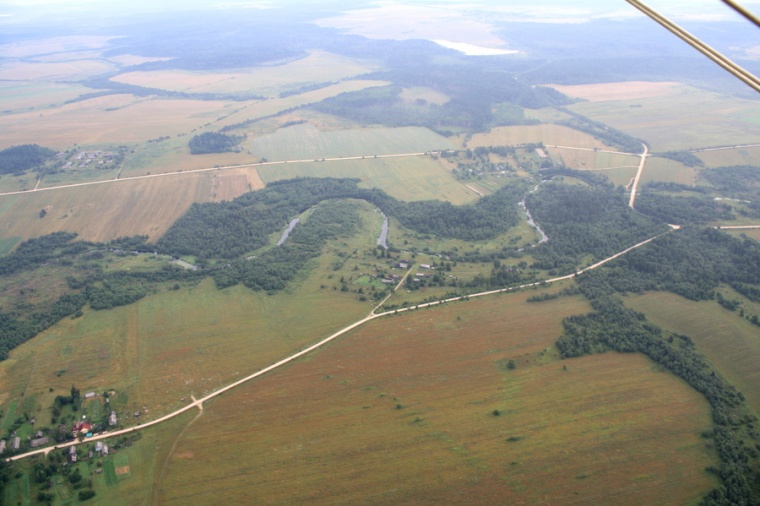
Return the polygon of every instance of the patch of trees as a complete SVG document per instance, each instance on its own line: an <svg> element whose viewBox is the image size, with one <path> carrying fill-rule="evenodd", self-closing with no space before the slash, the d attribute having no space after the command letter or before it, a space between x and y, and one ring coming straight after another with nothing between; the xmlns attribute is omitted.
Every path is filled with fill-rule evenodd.
<svg viewBox="0 0 760 506"><path fill-rule="evenodd" d="M236 146L245 139L245 136L240 136L214 132L206 132L195 136L190 139L189 144L191 154L197 154L218 153L234 151Z"/></svg>
<svg viewBox="0 0 760 506"><path fill-rule="evenodd" d="M55 155L55 151L40 146L36 144L24 144L26 145L13 146L0 151L0 174L9 174L19 175L29 170L38 168Z"/></svg>
<svg viewBox="0 0 760 506"><path fill-rule="evenodd" d="M349 202L330 200L322 203L311 213L306 221L293 230L283 245L268 250L254 258L248 259L241 259L214 270L212 275L219 289L241 283L254 290L261 290L271 293L281 290L306 266L309 261L319 256L325 243L329 240L352 234L360 223L355 204Z"/></svg>
<svg viewBox="0 0 760 506"><path fill-rule="evenodd" d="M691 192L705 194L709 192L709 188L702 186L693 186L675 182L653 181L643 185L641 194L647 193L650 191L662 191L674 193Z"/></svg>
<svg viewBox="0 0 760 506"><path fill-rule="evenodd" d="M39 266L55 258L78 253L87 250L91 243L80 242L72 243L71 241L76 237L75 233L57 232L23 242L10 254L0 258L0 276L11 274Z"/></svg>
<svg viewBox="0 0 760 506"><path fill-rule="evenodd" d="M595 274L595 279L604 276L605 282L610 288L620 292L641 292L649 290L667 290L693 300L711 300L715 288L721 283L727 284L749 297L760 293L760 244L750 238L737 238L713 228L684 227L679 230L665 235L652 242L617 259L607 268Z"/></svg>
<svg viewBox="0 0 760 506"><path fill-rule="evenodd" d="M192 255L207 259L233 259L254 251L268 244L270 235L285 228L292 218L324 200L343 198L353 198L367 201L377 206L387 215L396 218L405 226L419 232L470 240L491 239L519 222L520 216L516 205L526 188L520 184L503 188L471 205L457 206L440 201L402 202L377 189L362 189L357 186L357 180L324 178L314 179L304 178L271 183L264 189L246 194L229 202L194 204L167 232L157 245L163 251L176 255Z"/></svg>
<svg viewBox="0 0 760 506"><path fill-rule="evenodd" d="M630 209L625 195L621 188L613 189L611 185L592 187L569 185L548 182L526 198L526 204L534 219L551 239L531 250L534 260L533 267L559 274L566 274L576 271L581 262L590 256L598 261L611 255L668 229L666 225L659 223Z"/></svg>
<svg viewBox="0 0 760 506"><path fill-rule="evenodd" d="M390 71L371 74L364 77L392 81L391 86L341 94L307 107L365 123L375 123L391 126L425 126L435 130L451 126L477 131L499 124L530 124L534 122L525 118L521 108L538 108L571 103L568 98L555 90L538 86L531 86L521 82L504 72L490 71L465 63L454 65L435 65L418 62L416 64L399 66ZM405 103L399 96L401 88L421 86L434 89L451 97L449 101L441 105L419 102L412 104Z"/></svg>
<svg viewBox="0 0 760 506"><path fill-rule="evenodd" d="M720 220L731 220L735 219L730 206L715 200L707 196L672 196L648 192L641 192L636 201L636 210L656 220L676 224L702 224Z"/></svg>
<svg viewBox="0 0 760 506"><path fill-rule="evenodd" d="M82 82L82 84L90 88L96 89L107 90L106 91L84 94L76 98L66 101L66 103L71 103L112 94L129 94L142 97L147 96L159 96L174 99L203 100L226 100L237 101L260 100L266 97L247 93L194 93L169 90L158 88L146 87L115 81L110 79L119 74L111 74L113 75L93 77ZM128 70L124 68L124 73Z"/></svg>
<svg viewBox="0 0 760 506"><path fill-rule="evenodd" d="M669 151L665 152L656 153L655 155L660 157L676 161L688 167L703 166L702 160L692 153L688 151Z"/></svg>
<svg viewBox="0 0 760 506"><path fill-rule="evenodd" d="M700 170L700 175L714 186L718 191L722 193L721 197L730 197L751 200L756 200L760 194L757 187L760 183L760 167L746 166L734 166L706 169Z"/></svg>

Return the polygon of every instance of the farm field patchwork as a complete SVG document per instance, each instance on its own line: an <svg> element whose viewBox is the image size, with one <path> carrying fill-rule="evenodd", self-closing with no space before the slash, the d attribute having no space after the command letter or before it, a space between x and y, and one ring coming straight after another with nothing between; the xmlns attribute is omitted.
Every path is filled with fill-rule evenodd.
<svg viewBox="0 0 760 506"><path fill-rule="evenodd" d="M697 169L694 167L688 167L680 162L660 157L648 157L640 180L641 184L654 181L671 182L689 185L695 185L697 181Z"/></svg>
<svg viewBox="0 0 760 506"><path fill-rule="evenodd" d="M146 87L195 93L244 93L276 97L283 91L295 90L305 85L335 81L372 71L373 67L346 57L319 51L314 51L304 58L281 65L257 67L237 72L197 72L177 70L141 71L125 73L114 77L113 81Z"/></svg>
<svg viewBox="0 0 760 506"><path fill-rule="evenodd" d="M240 107L240 103L229 103L217 101L183 100L136 97L126 94L100 97L61 106L41 112L36 111L9 115L0 115L0 148L27 143L33 138L38 144L56 149L65 149L74 144L84 145L117 142L124 143L142 142L169 134L176 135L190 131L212 121L227 110Z"/></svg>
<svg viewBox="0 0 760 506"><path fill-rule="evenodd" d="M438 502L467 504L517 502L570 503L576 496L597 502L631 503L694 502L716 482L703 469L715 459L698 434L710 425L709 406L699 394L640 355L604 354L559 362L552 344L561 332L561 317L590 310L582 298L562 298L539 304L526 303L524 292L411 313L374 321L299 362L207 403L203 414L179 439L164 476L159 504L210 502L222 490L230 501L265 504L294 503L332 504Z"/></svg>
<svg viewBox="0 0 760 506"><path fill-rule="evenodd" d="M67 100L73 99L92 90L76 84L21 82L0 82L0 110L5 114L31 109L48 108L55 105L59 105Z"/></svg>
<svg viewBox="0 0 760 506"><path fill-rule="evenodd" d="M757 366L760 356L760 329L756 326L722 307L713 301L692 301L671 293L657 292L626 297L626 304L638 311L645 313L652 322L673 332L688 335L695 341L698 347L725 377L745 395L750 406L756 413L760 412L760 371Z"/></svg>
<svg viewBox="0 0 760 506"><path fill-rule="evenodd" d="M727 96L690 87L685 86L677 88L679 93L638 99L620 100L605 102L581 102L567 107L572 110L590 118L609 125L648 142L653 151L679 150L756 143L760 135L760 122L755 120L760 113L760 104L756 101Z"/></svg>
<svg viewBox="0 0 760 506"><path fill-rule="evenodd" d="M54 81L77 81L115 70L115 66L105 61L92 59L85 59L78 61L74 61L43 63L39 62L6 61L0 65L0 80Z"/></svg>

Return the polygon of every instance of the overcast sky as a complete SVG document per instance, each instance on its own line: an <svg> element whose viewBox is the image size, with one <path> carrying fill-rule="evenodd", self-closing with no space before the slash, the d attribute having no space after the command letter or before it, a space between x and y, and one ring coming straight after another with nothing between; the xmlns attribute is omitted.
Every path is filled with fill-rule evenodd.
<svg viewBox="0 0 760 506"><path fill-rule="evenodd" d="M577 20L612 17L636 16L637 11L624 0L539 0L535 1L515 0L481 0L473 1L451 0L395 0L399 3L414 5L460 7L464 9L481 8L491 9L503 12L512 10L521 18L539 21L548 20ZM204 0L129 0L0 0L0 14L8 14L19 9L31 8L37 10L43 9L53 11L87 8L100 10L105 9L123 11L131 9L144 10L183 8L190 6L217 8L225 6L235 6L253 8L263 8L275 6L291 6L305 3L315 5L327 3L316 0ZM714 20L719 19L737 19L737 15L720 0L645 0L646 4L663 13L677 18ZM760 10L760 0L743 0L743 6L756 11ZM333 5L353 5L348 2L344 3L328 2ZM386 3L390 0L377 0L376 4Z"/></svg>

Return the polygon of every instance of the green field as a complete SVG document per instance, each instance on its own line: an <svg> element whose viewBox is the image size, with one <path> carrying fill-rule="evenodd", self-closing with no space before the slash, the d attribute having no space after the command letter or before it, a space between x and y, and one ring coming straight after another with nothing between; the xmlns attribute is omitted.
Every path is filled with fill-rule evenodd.
<svg viewBox="0 0 760 506"><path fill-rule="evenodd" d="M448 139L422 127L387 128L371 128L335 131L321 131L308 123L279 129L276 133L256 138L251 142L251 151L260 158L266 158L270 161L363 156L410 153L453 149L457 147Z"/></svg>
<svg viewBox="0 0 760 506"><path fill-rule="evenodd" d="M710 151L703 151L695 153L708 167L717 167L739 165L751 165L760 166L760 146L758 147L750 147Z"/></svg>
<svg viewBox="0 0 760 506"><path fill-rule="evenodd" d="M641 184L653 181L673 182L688 185L696 185L697 173L696 167L688 167L678 162L660 157L648 157L640 181Z"/></svg>
<svg viewBox="0 0 760 506"><path fill-rule="evenodd" d="M760 369L756 366L760 360L760 329L756 326L725 309L713 301L691 301L674 294L657 292L627 297L626 304L638 311L645 313L649 319L657 325L676 333L688 335L695 341L700 349L726 378L731 383L744 393L750 406L756 413L760 412ZM744 299L744 306L753 307L752 303ZM730 298L743 298L735 292ZM760 314L760 308L755 308L754 313Z"/></svg>
<svg viewBox="0 0 760 506"><path fill-rule="evenodd" d="M202 417L180 438L164 477L160 504L208 503L223 490L227 501L243 503L329 503L333 504L458 502L474 504L562 503L574 495L598 503L693 503L716 482L703 469L715 459L698 434L710 425L709 406L699 394L640 355L612 353L559 362L552 344L561 331L561 317L589 311L581 298L563 298L540 304L525 303L526 294L513 294L419 311L370 323L309 358L233 391L206 406ZM514 370L501 366L514 359Z"/></svg>
<svg viewBox="0 0 760 506"><path fill-rule="evenodd" d="M682 85L675 93L653 97L601 102L581 102L571 105L569 109L611 126L648 142L653 151L681 150L706 147L756 143L760 135L760 124L755 119L760 112L760 104L755 100L748 100L706 91Z"/></svg>
<svg viewBox="0 0 760 506"><path fill-rule="evenodd" d="M401 200L409 201L435 199L449 201L455 204L464 204L475 200L479 197L454 177L450 170L439 161L427 156L413 156L409 157L326 161L322 162L310 162L267 165L258 167L258 171L264 183L273 181L298 177L341 177L360 178L362 187L376 187Z"/></svg>

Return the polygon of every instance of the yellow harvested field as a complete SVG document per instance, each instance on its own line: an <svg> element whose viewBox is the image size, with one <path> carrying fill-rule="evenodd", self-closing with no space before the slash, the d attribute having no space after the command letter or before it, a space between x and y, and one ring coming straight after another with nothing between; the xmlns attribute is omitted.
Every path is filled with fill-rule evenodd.
<svg viewBox="0 0 760 506"><path fill-rule="evenodd" d="M503 145L510 146L542 142L547 145L555 145L586 148L610 149L601 142L588 134L564 126L549 124L498 127L485 134L475 134L467 144L471 148L482 146L494 146Z"/></svg>
<svg viewBox="0 0 760 506"><path fill-rule="evenodd" d="M124 73L112 79L118 82L147 87L196 93L206 92L213 93L249 93L276 97L283 90L296 89L304 85L334 81L369 72L374 69L349 58L324 52L313 52L309 56L283 65L258 67L236 72L198 72L178 70L168 70Z"/></svg>
<svg viewBox="0 0 760 506"><path fill-rule="evenodd" d="M63 52L87 49L96 49L106 47L110 41L119 38L112 36L66 36L17 42L0 45L0 55L5 57L20 58L41 54L47 54L57 52Z"/></svg>
<svg viewBox="0 0 760 506"><path fill-rule="evenodd" d="M29 80L34 81L76 81L115 70L115 66L103 61L87 59L87 60L50 63L32 63L17 61L10 61L0 65L0 80L21 81Z"/></svg>
<svg viewBox="0 0 760 506"><path fill-rule="evenodd" d="M212 200L225 200L264 186L253 168L186 174L180 174L132 180L128 180L0 197L0 237L19 237L26 239L58 231L77 232L82 240L105 241L119 237L146 234L153 240L159 238L178 217L182 215L193 202L204 202ZM40 219L38 215L41 209L46 210L46 216Z"/></svg>
<svg viewBox="0 0 760 506"><path fill-rule="evenodd" d="M374 87L385 86L391 83L385 81L363 80L350 80L313 91L286 97L248 103L231 114L216 122L216 126L220 127L258 119L277 114L285 110L321 101L343 93L357 91Z"/></svg>
<svg viewBox="0 0 760 506"><path fill-rule="evenodd" d="M423 100L431 104L442 105L446 104L450 100L449 96L433 89L424 87L415 87L411 88L404 88L399 97L406 102L413 104L418 100Z"/></svg>
<svg viewBox="0 0 760 506"><path fill-rule="evenodd" d="M183 100L136 98L131 95L121 94L95 98L43 111L0 116L0 149L8 146L33 142L53 148L65 148L75 143L82 145L104 143L119 143L142 142L162 136L188 132L209 122L228 111L240 107L239 103L233 104L217 101Z"/></svg>
<svg viewBox="0 0 760 506"><path fill-rule="evenodd" d="M544 85L553 88L570 97L583 99L592 102L596 102L633 99L664 96L677 93L681 83L675 82L655 82L633 81L629 82L604 83L577 85L562 85L550 84Z"/></svg>

